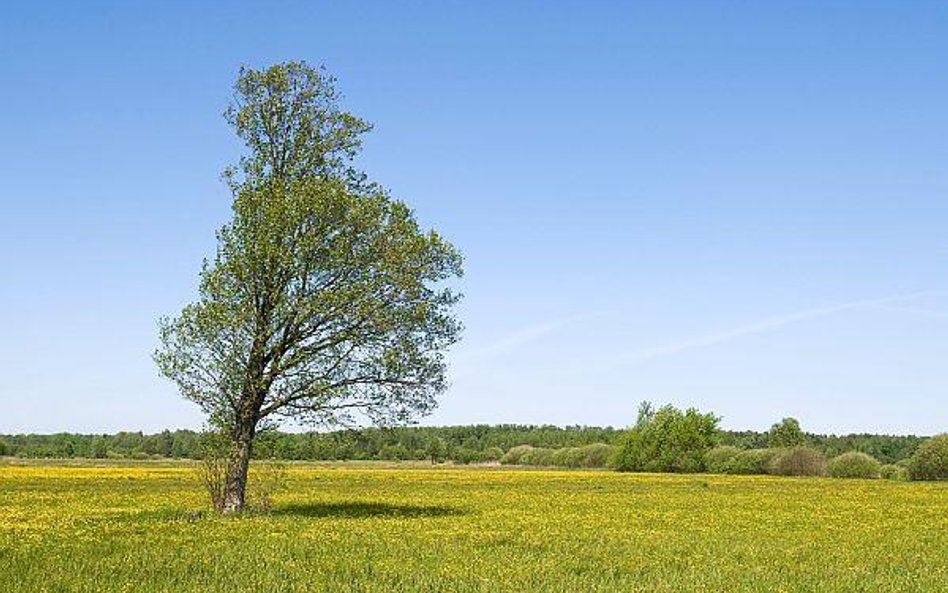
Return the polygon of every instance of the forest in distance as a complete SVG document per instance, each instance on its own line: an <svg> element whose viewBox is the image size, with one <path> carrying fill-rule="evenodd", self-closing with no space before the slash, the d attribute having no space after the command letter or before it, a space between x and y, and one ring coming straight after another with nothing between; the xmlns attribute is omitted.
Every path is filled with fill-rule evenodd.
<svg viewBox="0 0 948 593"><path fill-rule="evenodd" d="M463 426L417 426L386 428L373 427L322 432L294 432L268 431L260 434L254 450L254 458L308 461L353 460L419 460L450 461L463 464L501 461L515 447L528 446L540 449L557 450L602 444L614 447L626 430L610 427L534 425L479 425ZM0 435L0 455L27 458L157 459L170 458L201 459L201 433L193 430L165 430L159 433L121 432L113 434L78 434L72 433ZM806 444L818 450L828 458L850 451L866 453L883 463L891 464L907 460L927 438L922 436L867 434L829 435L805 433ZM750 450L766 448L769 444L769 432L719 430L716 444Z"/></svg>

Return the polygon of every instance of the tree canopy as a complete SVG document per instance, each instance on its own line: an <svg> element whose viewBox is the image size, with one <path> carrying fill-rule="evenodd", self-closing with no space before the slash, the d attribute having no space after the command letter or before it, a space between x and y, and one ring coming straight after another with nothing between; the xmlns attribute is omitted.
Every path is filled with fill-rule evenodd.
<svg viewBox="0 0 948 593"><path fill-rule="evenodd" d="M366 419L379 423L402 422L431 410L445 385L445 349L457 340L461 327L452 311L460 296L448 282L462 274L460 253L436 232L422 228L409 208L351 166L369 124L340 109L333 79L321 70L296 62L258 70L243 68L235 86L235 100L224 116L247 146L247 153L226 174L233 193L233 219L219 231L216 256L202 267L198 301L186 306L177 317L161 320L161 346L154 356L161 372L176 383L184 396L198 404L235 444L225 510L242 509L247 467L257 430L287 417L324 426Z"/></svg>
<svg viewBox="0 0 948 593"><path fill-rule="evenodd" d="M699 472L705 469L705 455L717 443L719 418L712 413L703 414L693 408L682 411L669 404L656 410L646 401L641 406L636 424L619 441L613 462L617 469L627 471L671 472Z"/></svg>
<svg viewBox="0 0 948 593"><path fill-rule="evenodd" d="M773 425L768 433L768 446L776 448L786 448L800 446L806 444L806 436L796 418L788 417Z"/></svg>

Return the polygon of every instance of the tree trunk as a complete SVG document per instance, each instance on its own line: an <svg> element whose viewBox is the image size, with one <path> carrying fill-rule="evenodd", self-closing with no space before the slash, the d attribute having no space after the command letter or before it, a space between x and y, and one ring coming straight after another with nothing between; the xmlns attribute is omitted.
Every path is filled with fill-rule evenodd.
<svg viewBox="0 0 948 593"><path fill-rule="evenodd" d="M223 514L239 513L244 510L249 464L251 456L254 433L254 425L240 426L234 445L234 449L228 464L222 509Z"/></svg>

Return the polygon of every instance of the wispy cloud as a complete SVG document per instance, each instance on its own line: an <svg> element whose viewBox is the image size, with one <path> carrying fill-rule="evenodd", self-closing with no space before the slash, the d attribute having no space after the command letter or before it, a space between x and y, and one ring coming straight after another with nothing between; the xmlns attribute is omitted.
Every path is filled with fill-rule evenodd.
<svg viewBox="0 0 948 593"><path fill-rule="evenodd" d="M477 345L467 349L460 349L454 357L453 365L459 370L454 373L455 377L462 376L472 371L478 365L488 361L512 354L544 339L562 330L571 325L596 317L597 313L582 313L515 329L508 332L485 344Z"/></svg>
<svg viewBox="0 0 948 593"><path fill-rule="evenodd" d="M604 370L634 364L699 348L721 344L747 337L778 330L786 326L851 310L869 308L882 308L899 309L895 304L929 296L945 295L946 291L930 291L876 298L856 300L813 308L764 319L753 322L720 332L691 337L661 345L632 350L619 354L611 360L603 362L597 369Z"/></svg>
<svg viewBox="0 0 948 593"><path fill-rule="evenodd" d="M933 319L948 320L948 313L924 309L886 304L872 306L873 309L901 313L906 313L917 316Z"/></svg>

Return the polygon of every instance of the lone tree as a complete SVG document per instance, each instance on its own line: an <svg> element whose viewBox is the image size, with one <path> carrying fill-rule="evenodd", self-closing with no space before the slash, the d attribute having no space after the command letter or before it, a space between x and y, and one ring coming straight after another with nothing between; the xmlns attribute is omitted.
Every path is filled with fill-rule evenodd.
<svg viewBox="0 0 948 593"><path fill-rule="evenodd" d="M720 418L710 413L703 414L693 407L682 411L671 405L666 405L656 410L648 401L640 404L637 423L621 437L613 454L612 465L621 471L670 472L692 473L704 471L706 454L715 446L718 436L718 425Z"/></svg>
<svg viewBox="0 0 948 593"><path fill-rule="evenodd" d="M233 194L233 219L219 231L216 256L202 266L198 301L186 306L177 317L160 320L160 345L154 356L161 373L176 383L185 398L196 402L230 443L222 507L225 514L243 510L251 451L257 431L288 418L324 426L369 420L380 424L402 422L430 411L446 385L444 350L457 341L461 327L452 311L460 296L447 283L462 274L460 253L435 232L421 229L411 210L351 166L369 124L341 109L333 77L298 61L258 70L242 68L236 83L234 101L224 115L248 149L237 165L224 173Z"/></svg>

